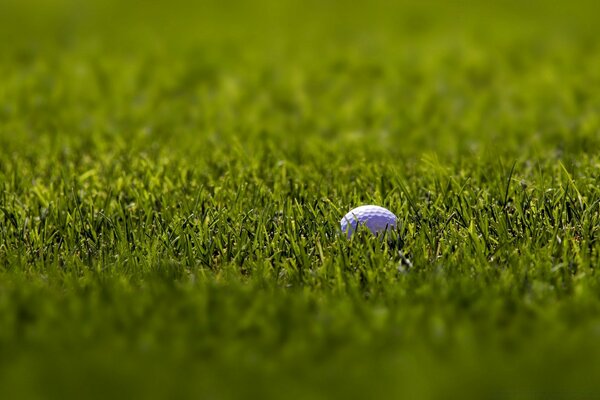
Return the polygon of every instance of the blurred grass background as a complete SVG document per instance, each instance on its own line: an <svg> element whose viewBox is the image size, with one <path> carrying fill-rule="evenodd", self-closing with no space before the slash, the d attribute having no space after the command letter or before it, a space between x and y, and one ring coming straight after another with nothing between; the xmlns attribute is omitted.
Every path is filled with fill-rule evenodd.
<svg viewBox="0 0 600 400"><path fill-rule="evenodd" d="M292 398L369 397L446 398L450 392L473 398L598 398L600 283L597 278L600 123L600 52L597 1L496 1L353 2L349 1L133 1L1 0L0 5L0 317L0 389L7 398L126 397L288 397ZM409 273L398 273L396 260L370 241L338 242L333 235L343 212L361 202L377 202L394 209L405 226L405 250L416 268Z"/></svg>
<svg viewBox="0 0 600 400"><path fill-rule="evenodd" d="M281 139L278 144L294 143L294 136L327 148L332 139L351 141L367 147L375 136L384 149L408 149L403 155L411 154L415 148L456 155L470 149L493 148L501 141L501 150L533 152L568 146L582 152L598 143L598 98L587 89L598 84L599 57L594 17L596 8L595 2L496 2L492 5L480 1L371 2L367 5L353 2L240 1L228 2L124 2L24 1L7 0L2 3L2 27L3 121L12 125L12 131L27 131L26 124L36 124L35 134L59 135L66 130L79 135L62 135L64 141L93 132L126 137L141 131L152 131L155 141L181 141L186 134L192 147L198 136L235 126L238 139L249 146L265 129ZM15 120L22 110L31 121ZM179 124L169 119L176 114Z"/></svg>

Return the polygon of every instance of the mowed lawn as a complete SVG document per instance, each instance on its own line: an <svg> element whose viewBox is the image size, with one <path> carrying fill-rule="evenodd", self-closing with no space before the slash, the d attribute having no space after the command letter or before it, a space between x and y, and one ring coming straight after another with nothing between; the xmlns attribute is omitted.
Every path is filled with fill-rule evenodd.
<svg viewBox="0 0 600 400"><path fill-rule="evenodd" d="M266 399L391 398L600 399L600 31L597 2L574 0L561 5L543 1L386 2L245 0L233 1L1 0L0 5L0 399L131 398ZM397 214L400 226L383 241L361 231L349 240L340 234L339 221L351 208L365 204L383 205Z"/></svg>

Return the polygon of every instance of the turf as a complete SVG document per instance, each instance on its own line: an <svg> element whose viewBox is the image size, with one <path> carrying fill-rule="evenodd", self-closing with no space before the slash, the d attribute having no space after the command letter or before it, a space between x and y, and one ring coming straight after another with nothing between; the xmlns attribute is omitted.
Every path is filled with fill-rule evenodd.
<svg viewBox="0 0 600 400"><path fill-rule="evenodd" d="M596 2L574 1L559 5L546 2L373 2L360 6L351 2L283 1L188 2L3 0L0 4L0 389L1 398L420 398L575 399L600 398L600 280L596 272L600 262L600 31ZM383 241L361 232L348 241L338 233L339 220L351 207L371 203L385 206L399 215L400 227Z"/></svg>

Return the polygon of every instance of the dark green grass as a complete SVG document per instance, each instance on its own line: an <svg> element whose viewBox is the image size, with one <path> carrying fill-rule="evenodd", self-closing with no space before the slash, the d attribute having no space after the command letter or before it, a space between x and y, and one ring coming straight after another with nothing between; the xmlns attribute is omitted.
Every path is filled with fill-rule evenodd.
<svg viewBox="0 0 600 400"><path fill-rule="evenodd" d="M574 1L564 5L468 2L374 3L365 8L343 2L241 1L226 7L216 2L53 2L8 0L0 4L0 246L0 397L5 398L155 397L170 398L455 398L600 398L600 281L596 271L600 263L600 50L594 2ZM352 207L367 203L384 205L399 215L400 228L383 242L363 232L348 241L338 234L339 219Z"/></svg>

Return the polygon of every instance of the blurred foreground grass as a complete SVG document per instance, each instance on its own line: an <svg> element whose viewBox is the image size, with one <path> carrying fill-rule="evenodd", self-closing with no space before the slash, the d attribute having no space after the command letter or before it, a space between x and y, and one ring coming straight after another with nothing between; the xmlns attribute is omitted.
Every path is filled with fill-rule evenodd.
<svg viewBox="0 0 600 400"><path fill-rule="evenodd" d="M600 395L597 381L600 331L599 233L600 179L600 58L594 1L561 4L502 2L375 2L360 6L347 2L208 2L26 1L4 0L0 5L0 298L0 390L6 398L125 397L291 397L296 398L371 397L447 398L450 393L472 398L594 398ZM402 223L395 245L360 234L350 242L337 237L338 221L353 205L379 203L395 212ZM398 244L413 266L402 265Z"/></svg>

